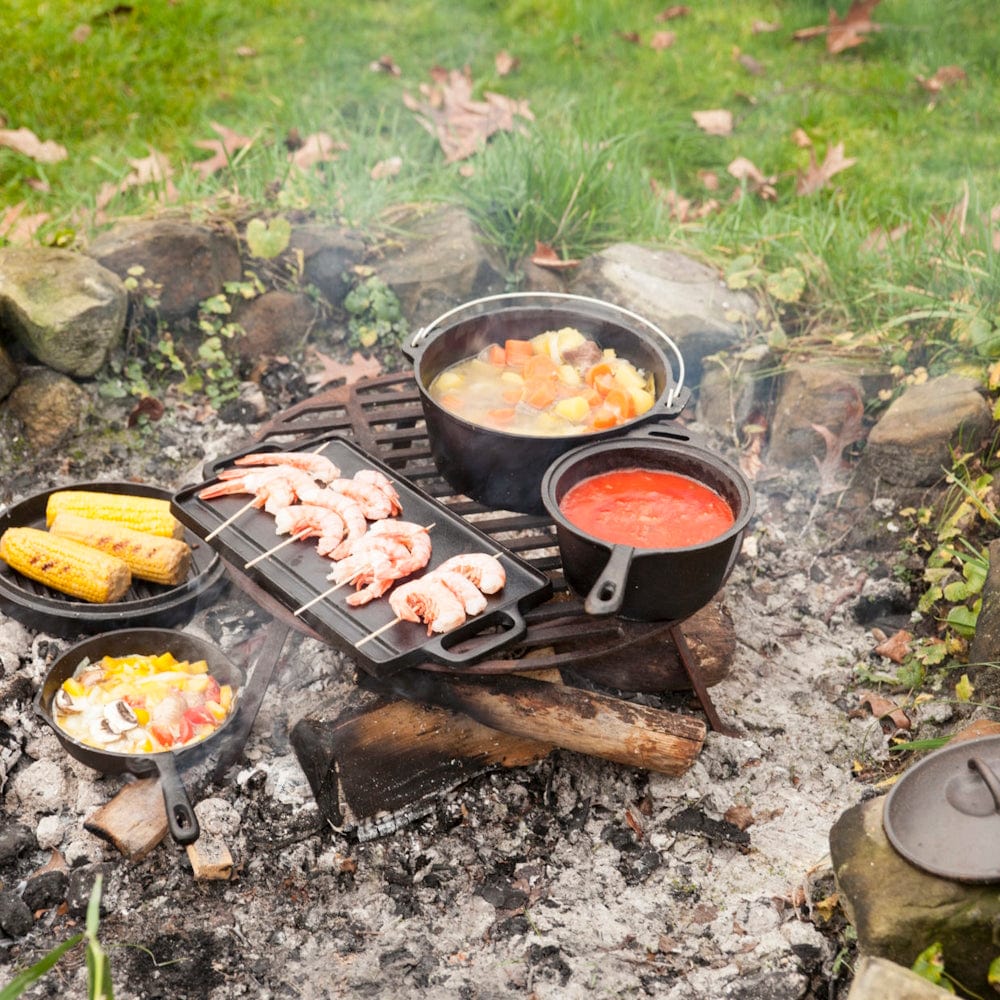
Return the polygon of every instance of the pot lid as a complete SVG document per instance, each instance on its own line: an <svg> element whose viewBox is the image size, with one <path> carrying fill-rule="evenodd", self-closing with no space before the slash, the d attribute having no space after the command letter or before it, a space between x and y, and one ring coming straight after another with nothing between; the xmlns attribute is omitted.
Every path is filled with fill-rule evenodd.
<svg viewBox="0 0 1000 1000"><path fill-rule="evenodd" d="M903 774L886 798L882 823L888 838L897 851L914 865L932 874L963 882L1000 882L1000 736L987 736L976 739L965 740L932 753Z"/></svg>

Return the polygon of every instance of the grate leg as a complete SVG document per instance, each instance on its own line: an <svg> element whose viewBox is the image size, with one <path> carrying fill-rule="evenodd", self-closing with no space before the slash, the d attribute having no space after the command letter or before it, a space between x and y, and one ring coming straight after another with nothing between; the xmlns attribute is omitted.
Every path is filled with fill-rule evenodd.
<svg viewBox="0 0 1000 1000"><path fill-rule="evenodd" d="M688 645L679 625L672 625L669 630L671 636L676 646L680 660L686 672L712 730L722 735L735 738L739 735L733 728L723 723L716 710L701 675L699 663Z"/></svg>

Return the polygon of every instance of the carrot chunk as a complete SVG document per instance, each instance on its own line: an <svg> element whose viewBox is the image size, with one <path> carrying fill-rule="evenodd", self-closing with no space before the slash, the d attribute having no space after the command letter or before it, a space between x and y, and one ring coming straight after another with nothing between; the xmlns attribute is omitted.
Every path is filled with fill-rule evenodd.
<svg viewBox="0 0 1000 1000"><path fill-rule="evenodd" d="M527 360L533 356L534 352L534 348L530 341L517 339L506 339L504 347L506 365L521 368Z"/></svg>

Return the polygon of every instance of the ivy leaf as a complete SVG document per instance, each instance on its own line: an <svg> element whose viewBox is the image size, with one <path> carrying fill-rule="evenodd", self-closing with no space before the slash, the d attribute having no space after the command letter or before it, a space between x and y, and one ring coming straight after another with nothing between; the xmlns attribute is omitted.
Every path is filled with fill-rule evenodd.
<svg viewBox="0 0 1000 1000"><path fill-rule="evenodd" d="M960 635L966 638L973 638L975 631L981 600L971 609L963 605L958 605L950 610L945 620L947 625Z"/></svg>
<svg viewBox="0 0 1000 1000"><path fill-rule="evenodd" d="M944 962L942 946L940 942L935 942L929 946L917 956L911 968L914 972L930 982L938 985L949 992L954 993L950 981L944 978Z"/></svg>
<svg viewBox="0 0 1000 1000"><path fill-rule="evenodd" d="M289 244L291 233L290 223L282 216L276 216L269 224L258 218L251 219L246 228L246 237L249 250L253 256L268 259L274 258L283 252Z"/></svg>

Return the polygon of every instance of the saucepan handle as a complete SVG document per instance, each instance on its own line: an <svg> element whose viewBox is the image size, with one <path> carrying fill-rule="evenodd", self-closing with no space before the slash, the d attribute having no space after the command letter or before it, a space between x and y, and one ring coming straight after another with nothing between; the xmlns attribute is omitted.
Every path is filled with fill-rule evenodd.
<svg viewBox="0 0 1000 1000"><path fill-rule="evenodd" d="M463 667L507 646L521 638L527 632L527 623L519 608L512 605L469 623L469 627L457 629L447 635L431 641L424 649L428 659L453 667ZM486 627L498 624L506 626L491 634L478 636L479 641L471 642L457 652L452 648Z"/></svg>
<svg viewBox="0 0 1000 1000"><path fill-rule="evenodd" d="M584 607L587 613L593 615L610 615L619 611L625 599L627 577L635 550L632 546L615 545L607 562L585 598Z"/></svg>

